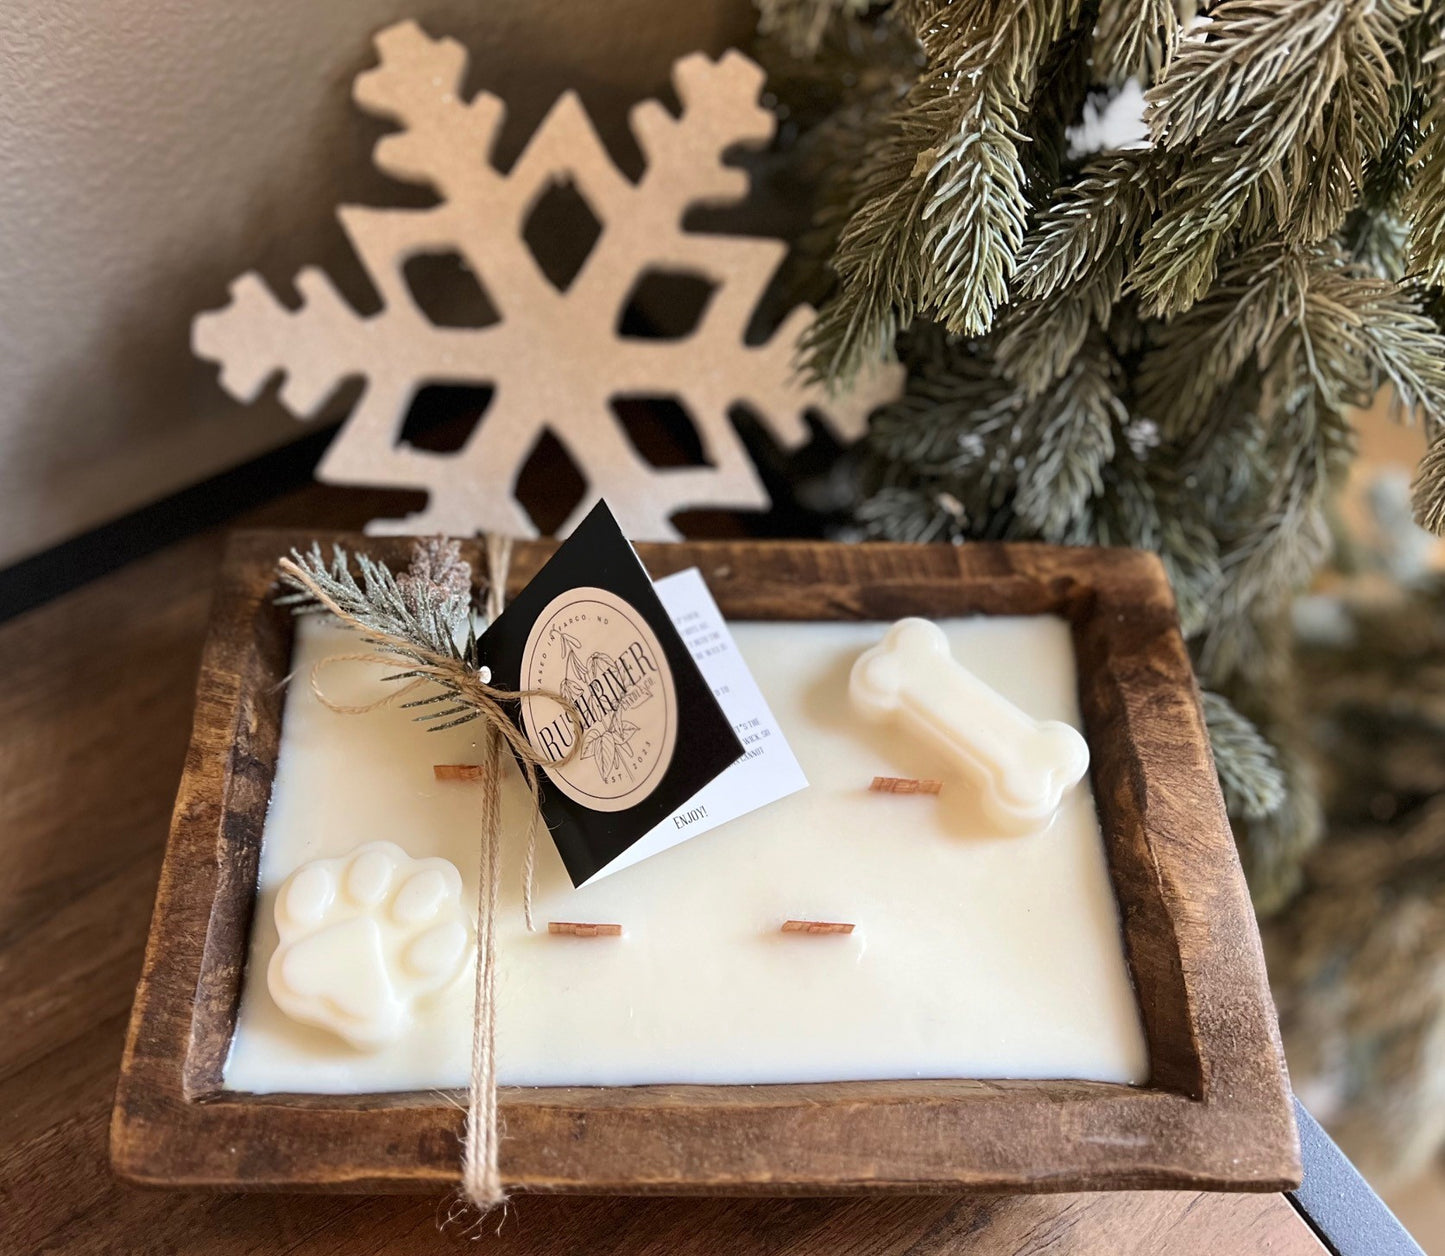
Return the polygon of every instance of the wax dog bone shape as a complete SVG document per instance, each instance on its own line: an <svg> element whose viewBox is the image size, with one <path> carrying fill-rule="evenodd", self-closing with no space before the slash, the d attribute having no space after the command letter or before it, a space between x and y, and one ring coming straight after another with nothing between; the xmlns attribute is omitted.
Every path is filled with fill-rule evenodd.
<svg viewBox="0 0 1445 1256"><path fill-rule="evenodd" d="M935 623L919 618L905 618L892 626L880 644L862 653L851 670L849 692L856 711L872 719L898 721L945 750L980 790L986 816L1005 831L1017 833L1043 828L1057 811L1064 793L1080 779L1090 763L1087 743L1074 728L1058 721L1036 721L952 658L946 635Z"/></svg>

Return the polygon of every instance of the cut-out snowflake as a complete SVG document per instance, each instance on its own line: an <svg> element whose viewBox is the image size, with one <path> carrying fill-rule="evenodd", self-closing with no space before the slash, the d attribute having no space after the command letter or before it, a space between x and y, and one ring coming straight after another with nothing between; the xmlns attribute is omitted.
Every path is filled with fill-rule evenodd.
<svg viewBox="0 0 1445 1256"><path fill-rule="evenodd" d="M672 514L696 507L766 509L768 497L727 412L738 404L752 410L781 445L792 449L810 438L804 414L813 410L845 441L861 435L869 411L898 392L902 368L880 368L839 397L801 379L794 368L795 345L815 316L807 306L794 309L765 344L746 345L744 329L786 250L782 241L685 231L681 222L689 208L736 203L748 194L747 174L722 163L727 148L768 141L776 120L758 101L763 72L737 51L713 61L698 53L677 61L671 76L683 110L676 118L654 100L634 106L629 120L646 165L636 182L617 171L574 92L560 96L510 172L500 173L490 159L505 107L490 93L461 98L466 52L452 39L433 40L409 20L378 35L379 66L358 76L352 93L358 106L401 124L375 146L374 162L388 176L433 186L441 202L423 210L343 205L337 216L382 300L380 312L364 317L351 310L321 270L306 267L295 279L302 302L295 312L279 304L254 272L235 280L228 306L195 319L194 352L221 365L221 383L237 400L253 401L277 371L286 375L279 399L297 418L311 418L347 377L364 377L365 391L316 471L324 482L415 488L430 494L426 509L403 519L374 521L373 532L535 535L536 528L514 494L521 469L548 430L561 442L587 481L586 493L558 532L564 535L602 495L634 539L673 539ZM613 400L642 396L667 399L685 408L701 444L705 465L657 469L640 455L616 417ZM416 392L431 384L486 386L494 390L481 420L456 452L425 451L402 440L402 427ZM524 236L541 199L570 182L585 201L599 230L573 275L547 277ZM407 262L440 254L457 254L477 286L486 315L465 328L432 322L406 280ZM620 323L639 286L660 278L711 285L693 329L672 339L634 337Z"/></svg>

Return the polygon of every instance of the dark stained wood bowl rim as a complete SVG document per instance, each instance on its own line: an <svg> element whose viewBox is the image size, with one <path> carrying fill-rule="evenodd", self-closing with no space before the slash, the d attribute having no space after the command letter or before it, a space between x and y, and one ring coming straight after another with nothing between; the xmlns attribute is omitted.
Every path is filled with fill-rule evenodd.
<svg viewBox="0 0 1445 1256"><path fill-rule="evenodd" d="M729 619L889 621L906 615L1059 614L1071 624L1092 779L1151 1060L1146 1087L1077 1081L922 1080L794 1085L502 1089L502 1173L511 1189L589 1193L812 1193L1161 1188L1278 1191L1300 1183L1299 1149L1288 1084L1255 922L1219 790L1190 663L1162 565L1149 553L1018 544L912 545L805 542L708 542L637 546L654 577L698 566ZM221 1089L221 1073L235 1021L250 930L261 835L277 750L291 638L290 616L273 605L275 560L294 545L336 541L397 563L407 542L348 533L238 532L230 540L200 673L193 733L175 809L112 1115L113 1168L132 1181L180 1187L440 1193L456 1183L463 1111L435 1093L343 1096L238 1094ZM534 574L552 543L519 543L509 581L513 592ZM481 544L468 542L470 559L482 569Z"/></svg>

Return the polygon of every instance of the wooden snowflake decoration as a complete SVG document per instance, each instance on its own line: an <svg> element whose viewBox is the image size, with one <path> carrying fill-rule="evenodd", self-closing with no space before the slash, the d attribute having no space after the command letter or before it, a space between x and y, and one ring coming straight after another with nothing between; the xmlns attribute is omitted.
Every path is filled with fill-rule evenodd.
<svg viewBox="0 0 1445 1256"><path fill-rule="evenodd" d="M842 440L860 436L870 411L901 387L901 367L881 368L838 397L800 379L794 368L795 345L815 316L807 306L794 309L767 343L747 345L743 332L786 249L780 241L684 231L682 217L692 206L736 203L749 193L747 175L722 163L727 148L768 141L776 121L758 100L764 74L742 54L688 55L672 67L680 117L651 100L633 107L629 122L647 164L635 183L615 168L575 93L560 96L510 172L501 174L489 159L505 114L501 100L486 92L462 99L466 52L454 39L434 40L410 20L386 29L375 40L381 63L355 80L353 98L360 107L401 124L375 146L374 161L390 177L433 186L441 201L425 209L340 206L339 220L382 300L380 312L363 318L347 305L321 270L306 267L295 279L303 303L294 312L279 304L254 272L233 282L230 305L195 319L193 351L221 365L220 383L239 401L253 401L278 370L286 375L279 399L297 418L312 418L344 378L363 376L365 391L316 471L325 482L423 489L430 495L425 510L402 519L373 521L372 532L535 535L534 523L515 498L516 482L533 448L550 429L587 479L587 492L558 533L565 534L602 495L634 539L674 539L670 515L694 507L766 509L769 499L727 414L731 406L750 407L785 448L808 440L804 412L817 412ZM569 180L585 200L601 231L581 266L562 289L548 279L523 236L531 213L547 191ZM438 326L423 313L403 273L408 260L445 251L458 253L497 309L497 320L481 326ZM692 418L708 466L657 469L639 455L610 405L629 395L674 398ZM640 278L658 271L697 277L715 286L694 330L675 340L633 337L618 323ZM462 447L452 453L419 449L401 439L405 418L419 388L438 383L491 387L492 401Z"/></svg>

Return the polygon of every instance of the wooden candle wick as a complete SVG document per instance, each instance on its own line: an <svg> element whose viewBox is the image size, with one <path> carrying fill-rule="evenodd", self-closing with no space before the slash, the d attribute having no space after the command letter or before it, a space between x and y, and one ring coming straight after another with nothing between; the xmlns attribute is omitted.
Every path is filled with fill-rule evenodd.
<svg viewBox="0 0 1445 1256"><path fill-rule="evenodd" d="M781 928L782 933L799 933L812 935L821 934L851 934L855 927L854 923L814 921L791 919L784 922Z"/></svg>
<svg viewBox="0 0 1445 1256"><path fill-rule="evenodd" d="M485 775L485 766L481 764L433 764L434 780L441 781L472 781L482 779Z"/></svg>
<svg viewBox="0 0 1445 1256"><path fill-rule="evenodd" d="M589 923L558 921L549 921L548 926L549 934L581 937L620 936L623 932L621 924L601 923Z"/></svg>
<svg viewBox="0 0 1445 1256"><path fill-rule="evenodd" d="M923 794L936 795L941 792L941 782L937 780L927 779L875 776L869 787L870 791L903 794Z"/></svg>

